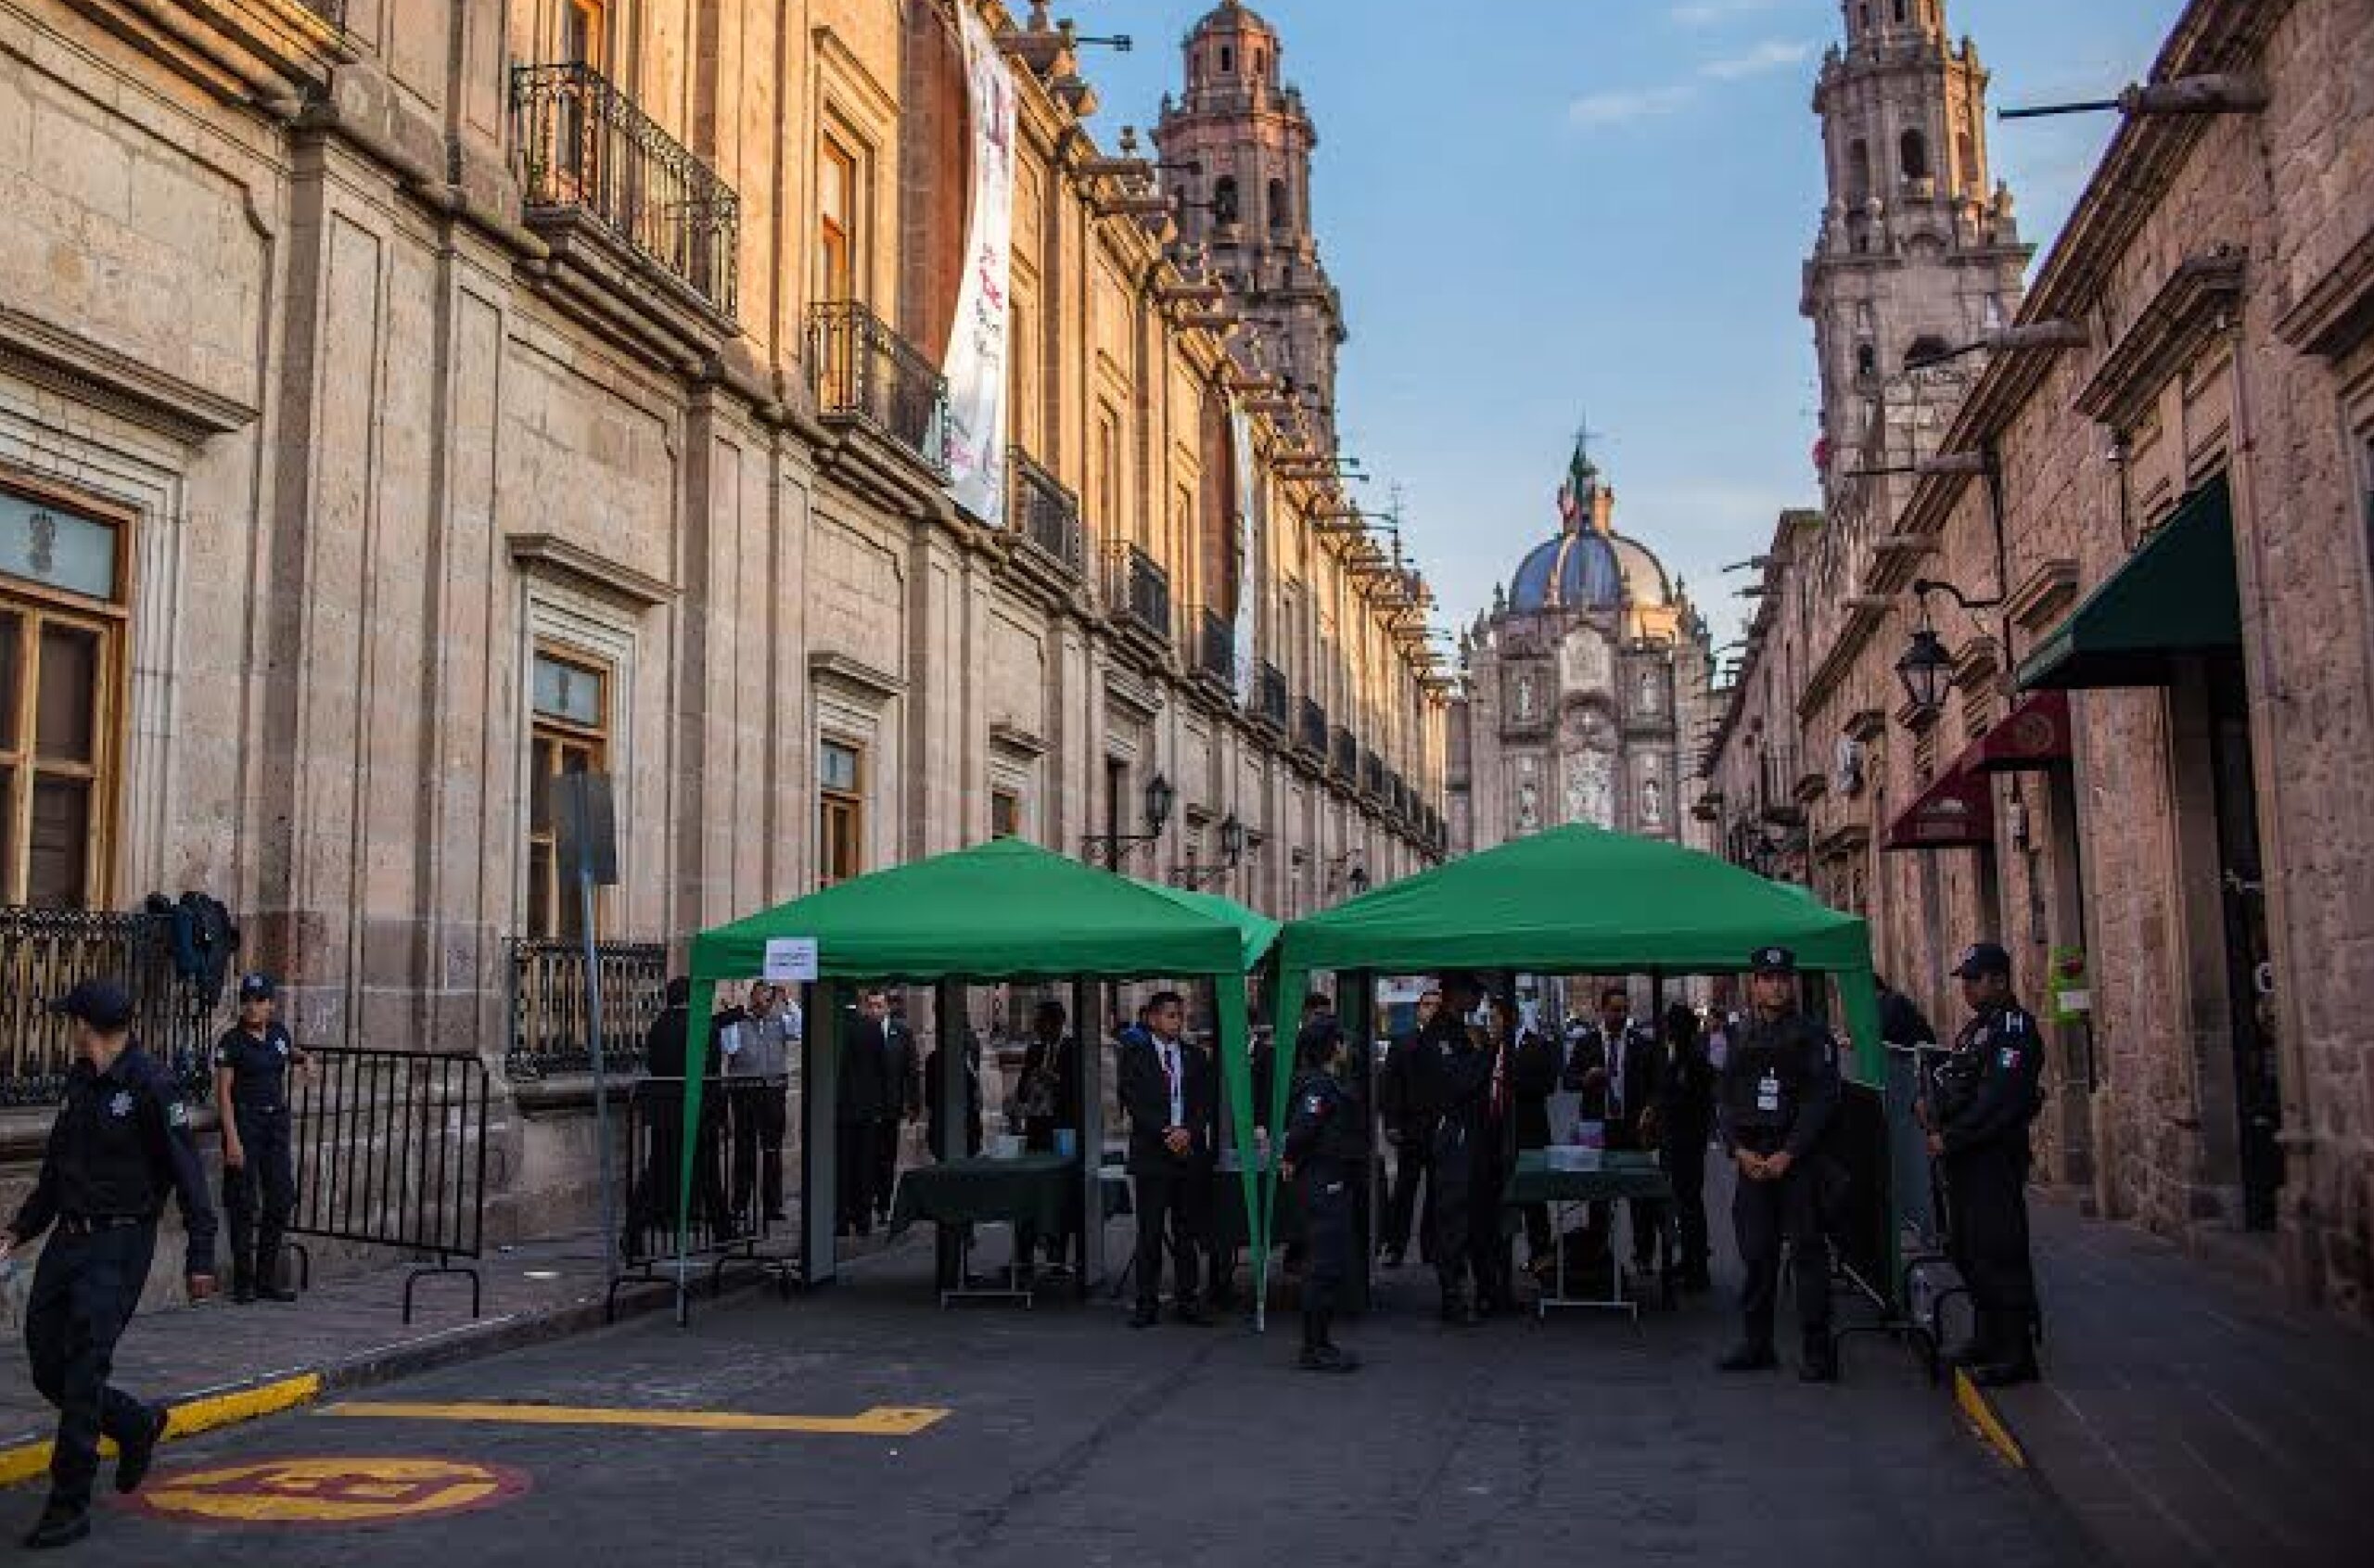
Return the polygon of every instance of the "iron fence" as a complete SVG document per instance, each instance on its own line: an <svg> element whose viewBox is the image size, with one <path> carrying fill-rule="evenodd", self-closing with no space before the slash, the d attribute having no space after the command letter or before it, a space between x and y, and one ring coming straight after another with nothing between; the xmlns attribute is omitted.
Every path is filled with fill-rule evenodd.
<svg viewBox="0 0 2374 1568"><path fill-rule="evenodd" d="M1319 758L1326 758L1329 748L1329 733L1328 717L1324 707L1311 697L1301 698L1298 713L1298 725L1295 738L1298 748Z"/></svg>
<svg viewBox="0 0 2374 1568"><path fill-rule="evenodd" d="M1283 733L1288 726L1289 699L1286 677L1276 666L1265 662L1258 669L1254 696L1254 719Z"/></svg>
<svg viewBox="0 0 2374 1568"><path fill-rule="evenodd" d="M504 1074L515 1081L592 1071L593 1062L586 981L587 959L582 943L515 938L508 945L510 1034L504 1059ZM663 1009L668 951L662 943L597 943L595 976L600 990L603 1029L603 1065L611 1073L632 1074L641 1070L645 1038Z"/></svg>
<svg viewBox="0 0 2374 1568"><path fill-rule="evenodd" d="M1084 575L1085 542L1078 498L1018 446L1009 448L1009 523L1018 539L1075 578Z"/></svg>
<svg viewBox="0 0 2374 1568"><path fill-rule="evenodd" d="M816 304L810 309L807 366L821 414L828 421L869 426L911 453L943 480L949 476L949 423L947 381L927 357L861 302L847 300Z"/></svg>
<svg viewBox="0 0 2374 1568"><path fill-rule="evenodd" d="M83 979L113 977L127 987L134 1005L134 1035L149 1053L175 1074L186 1097L201 1101L211 1094L210 1051L217 1005L208 1001L200 982L179 974L172 953L172 915L148 912L0 907L0 1107L54 1104L61 1098L73 1051L69 1021L50 1012L50 1005Z"/></svg>
<svg viewBox="0 0 2374 1568"><path fill-rule="evenodd" d="M1224 684L1233 685L1236 668L1235 628L1230 620L1213 609L1204 608L1198 612L1194 670L1196 674Z"/></svg>
<svg viewBox="0 0 2374 1568"><path fill-rule="evenodd" d="M310 1062L297 1074L292 1102L297 1202L287 1233L410 1251L436 1259L409 1269L403 1291L403 1320L411 1321L415 1284L425 1277L465 1274L471 1281L471 1316L479 1317L482 1302L479 1271L470 1263L482 1254L490 1074L477 1056L324 1046L309 1051Z"/></svg>
<svg viewBox="0 0 2374 1568"><path fill-rule="evenodd" d="M1330 759L1332 771L1345 781L1356 781L1359 766L1359 749L1356 739L1347 728L1336 725L1331 733Z"/></svg>
<svg viewBox="0 0 2374 1568"><path fill-rule="evenodd" d="M1118 543L1108 547L1105 557L1107 606L1115 616L1133 624L1167 644L1172 637L1170 586L1168 573L1142 550L1133 544Z"/></svg>
<svg viewBox="0 0 2374 1568"><path fill-rule="evenodd" d="M738 311L739 200L736 192L596 70L581 62L517 66L511 78L516 145L521 160L524 203L530 211L575 210L594 219L617 239L683 284L728 318Z"/></svg>
<svg viewBox="0 0 2374 1568"><path fill-rule="evenodd" d="M758 1247L770 1238L772 1222L759 1192L756 1160L766 1101L783 1106L788 1081L781 1077L706 1078L693 1153L690 1198L682 1256L701 1260L710 1271L713 1290L732 1260L758 1261ZM618 1292L629 1284L661 1281L679 1256L678 1224L683 1188L684 1078L646 1077L636 1084L629 1101L627 1133L627 1210L618 1244L622 1269L610 1283L605 1315L614 1316Z"/></svg>

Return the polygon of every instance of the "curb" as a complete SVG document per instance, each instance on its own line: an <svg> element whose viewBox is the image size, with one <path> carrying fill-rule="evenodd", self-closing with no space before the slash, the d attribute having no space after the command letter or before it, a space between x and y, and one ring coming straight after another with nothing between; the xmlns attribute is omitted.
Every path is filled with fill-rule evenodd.
<svg viewBox="0 0 2374 1568"><path fill-rule="evenodd" d="M170 1419L163 1440L171 1442L310 1405L329 1395L366 1387L586 1332L606 1326L603 1302L593 1299L549 1310L483 1319L315 1368L286 1370L165 1401ZM54 1444L44 1439L0 1447L0 1489L46 1475ZM618 1298L617 1322L674 1307L673 1281L660 1281L651 1288L622 1291ZM741 1295L769 1282L764 1274L727 1284L715 1300ZM117 1453L113 1441L102 1440L102 1457Z"/></svg>

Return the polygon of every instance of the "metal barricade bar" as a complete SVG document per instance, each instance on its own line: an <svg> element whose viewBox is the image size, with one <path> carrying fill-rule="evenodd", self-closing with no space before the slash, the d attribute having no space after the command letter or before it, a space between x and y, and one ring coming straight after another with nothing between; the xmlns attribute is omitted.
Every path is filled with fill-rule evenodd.
<svg viewBox="0 0 2374 1568"><path fill-rule="evenodd" d="M789 1077L715 1077L705 1079L700 1125L696 1131L685 1245L678 1248L677 1230L683 1166L683 1077L645 1077L636 1081L628 1098L626 1177L628 1193L622 1234L617 1238L621 1268L609 1286L605 1317L615 1317L618 1291L628 1284L673 1281L679 1258L700 1260L708 1271L712 1296L721 1288L723 1270L733 1261L762 1263L759 1250L773 1233L756 1162L762 1156L763 1101L770 1094L787 1107ZM787 1112L776 1124L788 1143Z"/></svg>

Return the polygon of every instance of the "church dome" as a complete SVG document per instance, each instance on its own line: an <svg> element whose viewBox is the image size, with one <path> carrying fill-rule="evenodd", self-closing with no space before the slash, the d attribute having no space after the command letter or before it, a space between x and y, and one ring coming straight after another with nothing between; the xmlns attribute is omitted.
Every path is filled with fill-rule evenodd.
<svg viewBox="0 0 2374 1568"><path fill-rule="evenodd" d="M1633 606L1647 607L1662 607L1670 606L1672 595L1669 579L1655 555L1643 545L1621 535L1610 535L1610 542L1619 562L1626 596Z"/></svg>
<svg viewBox="0 0 2374 1568"><path fill-rule="evenodd" d="M1236 0L1222 0L1221 4L1206 14L1193 28L1191 37L1198 37L1221 30L1235 32L1258 32L1275 39L1278 35L1276 30L1260 16Z"/></svg>
<svg viewBox="0 0 2374 1568"><path fill-rule="evenodd" d="M1627 577L1614 543L1594 530L1587 529L1564 533L1537 546L1521 564L1511 587L1510 608L1515 613L1535 613L1550 609L1612 609L1621 605Z"/></svg>

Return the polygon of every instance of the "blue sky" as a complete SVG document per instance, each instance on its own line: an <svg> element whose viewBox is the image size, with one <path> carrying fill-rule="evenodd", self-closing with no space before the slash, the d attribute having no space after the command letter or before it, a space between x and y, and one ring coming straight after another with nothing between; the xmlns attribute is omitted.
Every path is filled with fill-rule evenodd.
<svg viewBox="0 0 2374 1568"><path fill-rule="evenodd" d="M1286 76L1302 87L1321 135L1313 198L1321 245L1350 318L1340 390L1345 447L1380 478L1366 498L1382 505L1387 478L1406 487L1412 547L1439 590L1444 624L1468 621L1529 544L1555 531L1554 493L1582 414L1607 437L1594 448L1617 491L1618 528L1656 548L1727 639L1743 606L1718 570L1768 541L1779 508L1813 504L1814 371L1808 325L1797 314L1799 272L1823 200L1811 84L1821 51L1842 30L1838 0L1255 0L1283 36ZM1993 106L2103 96L2145 73L2182 0L1947 0L1951 26L1974 37L1994 75ZM1178 44L1211 0L1079 0L1065 7L1086 33L1131 33L1133 53L1090 52L1084 65L1104 101L1096 124L1108 147L1123 124L1148 126L1182 71ZM2115 121L2101 115L1995 125L1993 162L2012 185L2028 238L2048 244L2106 144Z"/></svg>

